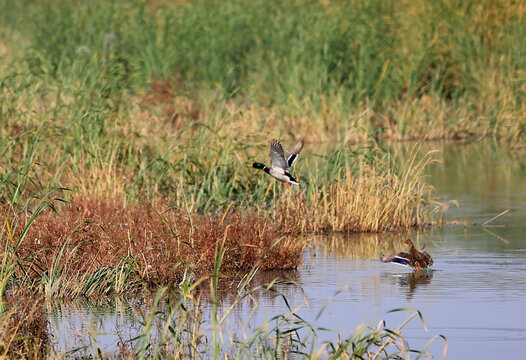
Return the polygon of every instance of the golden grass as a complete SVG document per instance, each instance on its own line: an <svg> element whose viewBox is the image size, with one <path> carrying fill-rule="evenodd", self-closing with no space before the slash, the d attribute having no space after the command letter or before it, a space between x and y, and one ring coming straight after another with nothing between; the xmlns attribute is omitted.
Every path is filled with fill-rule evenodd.
<svg viewBox="0 0 526 360"><path fill-rule="evenodd" d="M348 166L341 170L339 180L325 187L314 188L308 195L290 192L288 196L281 197L276 213L276 218L281 230L287 232L319 233L324 232L375 232L392 231L425 225L433 209L431 196L432 188L425 184L423 177L424 168L433 161L430 153L418 160L415 152L408 160L400 174L396 174L393 169L372 165L362 164L355 175Z"/></svg>
<svg viewBox="0 0 526 360"><path fill-rule="evenodd" d="M462 98L463 106L454 105L437 95L425 94L420 97L394 100L381 109L365 100L351 112L342 112L343 95L331 97L320 95L319 103L308 99L301 101L291 100L289 108L267 107L238 100L223 101L212 93L202 94L198 100L185 98L169 80L153 82L152 87L137 95L126 95L127 108L119 113L107 114L109 120L99 129L82 133L82 121L57 121L51 111L53 99L32 94L33 88L22 89L20 94L0 93L15 111L6 113L0 132L3 138L9 139L1 149L0 166L8 173L17 172L26 160L35 165L30 173L35 183L52 184L74 190L89 198L117 199L122 205L134 200L150 201L160 196L169 196L175 205L193 212L207 195L215 202L216 196L201 192L190 193L188 189L201 182L211 169L230 167L233 191L224 191L224 203L231 203L230 195L251 192L254 178L244 164L267 154L268 139L275 137L286 143L294 143L300 135L308 140L304 155L315 152L321 143L362 143L371 141L371 134L383 139L419 139L474 138L490 135L479 128L488 129L488 111L498 109L492 120L498 126L492 135L519 140L526 120L524 106L515 103L516 93L511 85L503 84L503 74L497 72L492 76L480 80L488 88L482 95L486 99L478 104ZM77 115L65 105L60 112L59 119L73 119ZM355 187L368 191L367 186L354 176L356 183L346 183L347 188ZM377 169L364 170L362 175L371 178L377 176ZM69 94L62 94L62 102L67 104L76 101ZM30 157L26 155L36 137L36 152ZM212 176L206 182L224 183L226 179ZM333 188L331 198L347 201L333 194L346 190ZM379 183L389 177L380 173ZM351 181L345 171L340 175ZM380 229L380 225L365 228ZM335 179L324 179L328 184ZM211 189L221 184L210 184ZM334 228L344 228L343 223ZM318 192L314 197L323 198Z"/></svg>

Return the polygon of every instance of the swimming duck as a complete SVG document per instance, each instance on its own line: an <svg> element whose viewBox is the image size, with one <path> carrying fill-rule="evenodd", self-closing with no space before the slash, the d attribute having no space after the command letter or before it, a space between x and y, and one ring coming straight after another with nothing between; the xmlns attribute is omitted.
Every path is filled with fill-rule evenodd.
<svg viewBox="0 0 526 360"><path fill-rule="evenodd" d="M409 239L405 240L405 244L409 245L410 247L409 253L403 252L387 256L383 255L380 260L387 263L388 262L410 267L416 270L422 269L426 268L430 266L434 263L431 257L427 252L423 251L418 251L414 246L413 242Z"/></svg>
<svg viewBox="0 0 526 360"><path fill-rule="evenodd" d="M272 140L270 143L270 149L269 153L271 158L272 163L271 168L262 163L256 162L248 166L265 171L268 174L288 186L300 184L298 182L289 172L290 167L294 164L298 157L298 156L304 145L303 139L301 139L295 146L285 159L283 147L277 140Z"/></svg>

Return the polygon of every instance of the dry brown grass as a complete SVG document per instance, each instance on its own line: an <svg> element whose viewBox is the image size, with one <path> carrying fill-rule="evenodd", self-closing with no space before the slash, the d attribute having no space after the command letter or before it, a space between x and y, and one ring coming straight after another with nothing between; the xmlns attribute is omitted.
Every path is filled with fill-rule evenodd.
<svg viewBox="0 0 526 360"><path fill-rule="evenodd" d="M295 268L299 263L303 244L292 237L282 238L272 226L255 211L244 212L234 211L224 215L219 213L217 217L190 214L182 210L170 208L167 200L159 200L145 204L134 204L125 208L117 202L85 198L57 207L57 213L47 210L36 218L18 251L20 257L28 256L34 276L40 277L56 268L67 269L65 276L92 273L98 269L118 266L126 261L134 261L136 273L146 282L172 283L181 279L184 272L203 277L213 272L216 253L223 249L224 255L221 269L222 273L232 273L257 266L263 269L282 269ZM15 239L19 237L29 215L24 215L24 219L19 219ZM11 218L10 223L16 222Z"/></svg>
<svg viewBox="0 0 526 360"><path fill-rule="evenodd" d="M425 225L428 220L424 217L433 214L429 209L430 194L432 190L423 180L423 170L432 160L429 154L417 161L416 152L409 160L401 174L396 174L391 168L380 170L373 165L361 164L358 174L354 174L348 166L341 170L340 180L325 187L317 187L307 196L302 193L291 193L280 198L276 217L281 230L285 232L317 233L328 232L375 232L392 231Z"/></svg>

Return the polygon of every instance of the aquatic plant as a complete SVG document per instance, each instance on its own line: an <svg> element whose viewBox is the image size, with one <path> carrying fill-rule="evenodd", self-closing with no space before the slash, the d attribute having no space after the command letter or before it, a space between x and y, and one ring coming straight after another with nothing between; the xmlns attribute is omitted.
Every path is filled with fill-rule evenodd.
<svg viewBox="0 0 526 360"><path fill-rule="evenodd" d="M52 339L47 327L47 320L42 300L36 293L30 294L26 292L21 296L16 292L4 297L3 295L0 304L0 356L3 358L36 359L47 359L52 353Z"/></svg>
<svg viewBox="0 0 526 360"><path fill-rule="evenodd" d="M192 291L175 293L165 288L160 289L149 304L149 308L137 315L142 325L140 334L131 339L122 339L118 357L126 357L159 359L200 358L264 359L285 358L322 358L335 359L344 358L357 359L368 358L372 359L405 358L415 353L420 357L433 357L425 351L429 345L439 337L445 341L443 356L447 353L447 339L440 335L435 336L420 350L411 348L403 334L403 328L413 319L418 317L423 329L427 329L422 314L414 309L396 309L391 312L409 312L408 317L395 329L389 329L383 320L376 325L362 323L351 334L344 337L338 330L321 328L303 319L301 315L302 306L291 308L285 296L274 290L279 283L275 280L267 284L248 288L250 276L237 285L237 293L227 307L215 300L215 296L220 290L216 281L210 281L209 315L205 315L202 308L203 304L200 297L191 298ZM253 321L254 311L241 324L232 319L232 309L244 302L249 301L257 310L257 293L269 292L286 305L286 312L273 315L260 324L250 325ZM105 353L97 344L95 333L93 336L94 348L80 348L68 351L67 356L81 355L86 356L91 353ZM326 338L328 333L339 339L320 341L320 338ZM323 317L324 306L316 318ZM239 328L239 332L233 331L232 326ZM106 353L108 357L114 354Z"/></svg>
<svg viewBox="0 0 526 360"><path fill-rule="evenodd" d="M253 281L258 271L254 266L243 279L226 288L221 280L223 262L227 249L225 240L216 243L214 254L214 270L208 280L184 278L180 287L159 287L154 295L145 299L145 305L134 311L126 311L127 316L132 315L141 325L140 333L129 339L121 337L115 354L98 346L96 332L90 333L90 344L76 349L54 349L65 356L88 356L97 354L107 356L160 359L173 358L188 358L192 359L228 357L234 359L263 358L348 358L359 359L363 358L378 359L409 356L416 353L419 357L432 355L426 353L427 347L439 337L445 341L443 356L447 353L447 339L440 335L434 336L421 351L411 348L403 336L403 329L413 318L419 317L423 329L427 329L420 311L411 308L395 309L390 312L410 312L409 316L395 329L388 329L384 320L375 325L362 323L351 335L342 336L339 330L320 328L302 318L302 310L308 303L292 308L286 296L278 290L283 284L276 278L255 287ZM286 311L272 316L259 324L255 324L252 318L259 307L257 302L262 296L269 296L285 305ZM252 311L240 324L235 315L236 308L248 302ZM56 305L61 308L70 305L49 303L50 313ZM326 306L322 306L315 319L322 317ZM331 333L330 340L337 335L338 340L320 341ZM286 287L299 287L289 279ZM200 283L208 285L208 291L203 292ZM226 293L230 294L228 300L224 300Z"/></svg>
<svg viewBox="0 0 526 360"><path fill-rule="evenodd" d="M11 358L44 359L52 357L58 359L95 356L103 358L170 359L196 359L226 357L234 359L265 358L322 358L337 359L342 357L356 359L364 358L381 359L405 357L415 353L420 357L431 357L426 348L439 337L445 341L443 357L447 352L447 340L441 335L433 336L421 350L411 348L403 335L403 329L413 318L418 317L423 329L427 329L422 314L414 309L396 309L392 312L409 312L408 317L395 329L387 328L385 321L379 321L377 325L369 324L359 324L352 334L323 342L318 339L329 334L336 335L340 332L335 329L323 329L301 318L301 307L292 309L284 295L276 292L277 281L254 287L246 287L252 280L248 277L238 284L232 303L225 307L218 302L212 302L211 306L216 309L210 315L210 319L205 318L201 297L195 287L177 290L164 287L158 289L153 297L144 299L143 306L135 309L124 299L114 298L115 307L127 308L126 316L130 316L141 325L140 334L127 339L123 328L118 346L111 351L97 342L97 329L88 330L81 337L89 337L88 346L84 340L75 348L60 348L60 344L54 343L48 323L53 312L68 313L68 308L79 306L74 303L59 303L47 301L35 294L29 299L26 293L21 297L14 293L9 295L2 304L0 342L0 355ZM231 331L229 323L232 319L232 310L239 304L249 299L253 303L258 293L269 292L289 306L285 312L277 314L260 324L251 325L251 318L243 320L243 331L235 334ZM211 281L210 286L212 291L220 291L218 283ZM89 306L105 309L103 304L84 304L80 307ZM322 308L318 317L324 316Z"/></svg>

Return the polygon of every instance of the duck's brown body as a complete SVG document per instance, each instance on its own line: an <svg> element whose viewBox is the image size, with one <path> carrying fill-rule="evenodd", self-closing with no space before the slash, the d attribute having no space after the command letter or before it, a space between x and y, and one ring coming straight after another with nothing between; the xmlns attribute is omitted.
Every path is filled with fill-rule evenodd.
<svg viewBox="0 0 526 360"><path fill-rule="evenodd" d="M411 267L416 270L423 269L433 265L433 261L431 257L427 252L423 251L418 251L414 246L413 242L409 238L404 242L410 246L409 253L403 252L387 256L382 256L381 259L382 262L389 262Z"/></svg>
<svg viewBox="0 0 526 360"><path fill-rule="evenodd" d="M404 242L410 246L409 254L410 266L416 269L421 269L426 268L430 266L434 263L431 257L427 252L423 251L418 251L414 246L413 242L409 238Z"/></svg>

